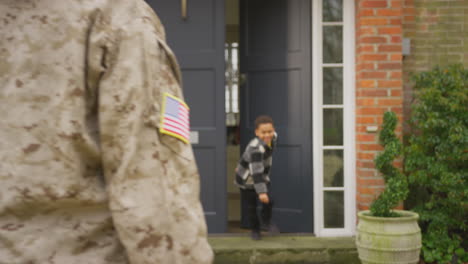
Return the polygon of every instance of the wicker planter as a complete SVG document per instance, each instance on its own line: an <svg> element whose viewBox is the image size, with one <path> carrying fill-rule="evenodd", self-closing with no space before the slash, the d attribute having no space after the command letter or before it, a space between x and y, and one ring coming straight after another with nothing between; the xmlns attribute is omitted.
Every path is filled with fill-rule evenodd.
<svg viewBox="0 0 468 264"><path fill-rule="evenodd" d="M356 243L360 259L363 264L415 264L419 262L419 258L421 246L421 233L417 222L418 214L413 212L396 210L394 211L402 215L402 217L377 217L371 216L369 211L362 211L358 213L359 221L357 230Z"/></svg>

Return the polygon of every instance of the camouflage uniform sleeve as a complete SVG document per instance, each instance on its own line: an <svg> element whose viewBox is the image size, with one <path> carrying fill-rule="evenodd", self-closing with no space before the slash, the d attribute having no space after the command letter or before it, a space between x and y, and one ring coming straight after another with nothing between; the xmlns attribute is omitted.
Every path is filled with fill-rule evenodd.
<svg viewBox="0 0 468 264"><path fill-rule="evenodd" d="M113 1L113 7L127 12L112 11L116 17L107 17L105 11L95 13L95 22L88 36L87 77L89 93L95 95L97 112L99 117L100 139L103 166L113 221L121 242L125 246L129 261L133 264L154 263L211 263L213 254L206 238L207 230L201 205L199 199L199 177L190 145L169 136L163 135L158 132L162 98L164 91L182 99L179 69L172 53L165 43L163 30L158 19L150 8L144 4L132 5L137 1ZM128 18L121 14L131 13Z"/></svg>

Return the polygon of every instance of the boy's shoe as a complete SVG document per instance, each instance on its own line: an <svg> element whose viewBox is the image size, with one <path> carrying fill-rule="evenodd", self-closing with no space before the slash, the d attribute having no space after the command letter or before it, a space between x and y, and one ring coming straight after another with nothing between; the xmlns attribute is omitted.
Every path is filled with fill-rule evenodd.
<svg viewBox="0 0 468 264"><path fill-rule="evenodd" d="M261 236L260 231L253 231L252 230L251 235L252 240L261 240Z"/></svg>
<svg viewBox="0 0 468 264"><path fill-rule="evenodd" d="M272 222L269 226L268 224L268 230L267 228L268 233L274 235L278 235L280 232L279 228L274 224Z"/></svg>

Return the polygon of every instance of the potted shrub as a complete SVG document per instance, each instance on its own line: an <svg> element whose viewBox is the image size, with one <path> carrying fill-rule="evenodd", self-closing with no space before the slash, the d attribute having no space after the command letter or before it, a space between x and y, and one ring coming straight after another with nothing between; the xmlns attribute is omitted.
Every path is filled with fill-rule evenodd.
<svg viewBox="0 0 468 264"><path fill-rule="evenodd" d="M418 263L421 245L421 233L418 224L418 214L410 211L396 210L392 210L401 202L406 199L409 191L406 176L397 168L393 165L393 161L402 154L402 144L396 136L394 131L397 124L397 118L394 112L385 112L381 131L379 134L379 140L384 149L375 159L375 163L376 167L383 176L387 187L371 205L370 210L358 212L359 222L357 230L356 243L360 259L362 263L385 263L389 264L394 263Z"/></svg>

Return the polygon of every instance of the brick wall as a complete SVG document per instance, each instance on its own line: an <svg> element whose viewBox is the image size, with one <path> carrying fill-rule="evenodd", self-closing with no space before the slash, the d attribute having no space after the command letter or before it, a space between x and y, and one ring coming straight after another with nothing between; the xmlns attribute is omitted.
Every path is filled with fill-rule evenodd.
<svg viewBox="0 0 468 264"><path fill-rule="evenodd" d="M383 113L388 110L396 112L400 120L402 120L403 106L402 71L402 44L403 30L402 25L404 0L355 0L356 16L356 136L357 169L356 173L357 183L357 210L367 209L372 201L384 189L384 181L375 169L373 160L378 152L382 149L378 142L377 133L367 132L367 127L381 125ZM397 133L401 135L402 128L401 123L397 129Z"/></svg>
<svg viewBox="0 0 468 264"><path fill-rule="evenodd" d="M404 115L406 120L409 117L412 98L412 86L409 78L410 74L422 71L428 70L437 65L445 65L455 63L461 63L468 68L468 0L405 0L403 4L403 33L405 38L409 38L411 42L411 54L404 57L403 63L404 95ZM406 126L404 130L409 130Z"/></svg>

